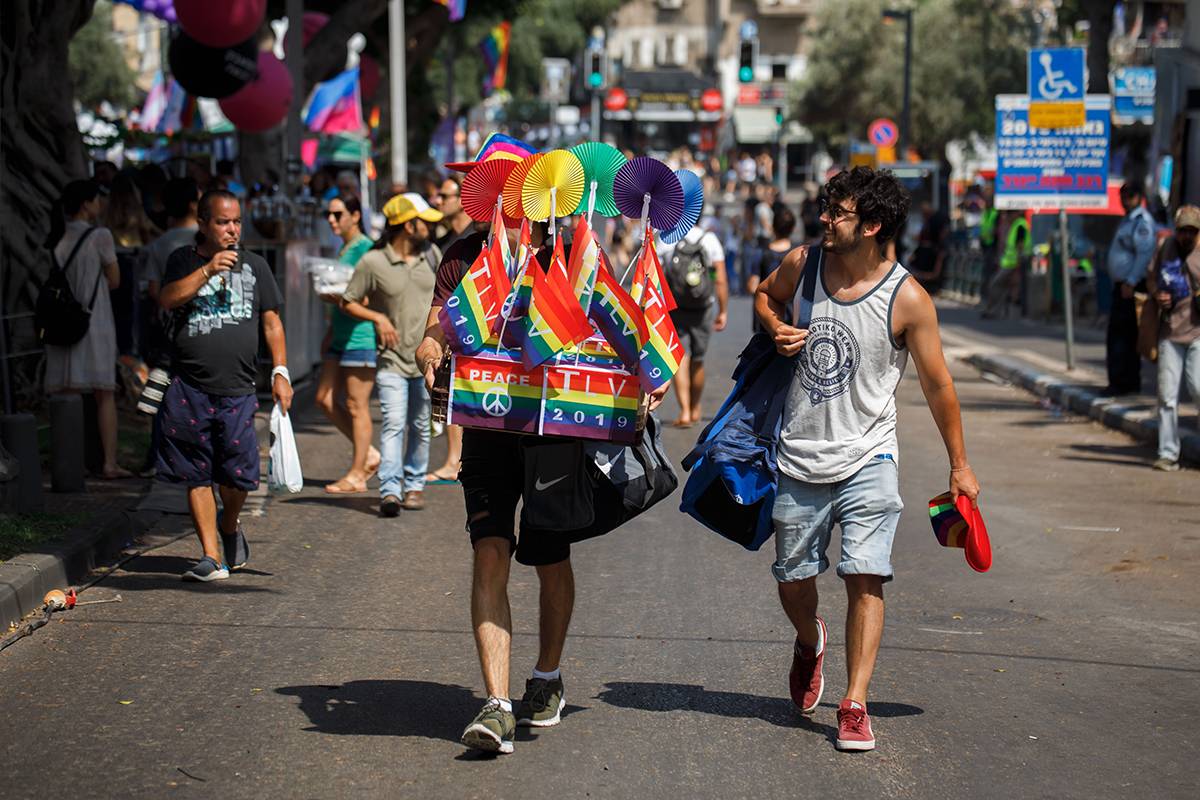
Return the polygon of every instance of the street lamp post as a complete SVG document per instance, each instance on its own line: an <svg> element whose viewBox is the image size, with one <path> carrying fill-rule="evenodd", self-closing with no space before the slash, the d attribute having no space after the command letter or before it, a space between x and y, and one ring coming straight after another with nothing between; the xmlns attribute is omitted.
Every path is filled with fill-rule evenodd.
<svg viewBox="0 0 1200 800"><path fill-rule="evenodd" d="M897 10L887 9L882 12L884 19L891 20L903 20L905 24L905 40L903 102L899 139L899 150L898 157L902 162L906 159L910 142L911 128L911 81L912 59L912 17L913 13L911 9Z"/></svg>

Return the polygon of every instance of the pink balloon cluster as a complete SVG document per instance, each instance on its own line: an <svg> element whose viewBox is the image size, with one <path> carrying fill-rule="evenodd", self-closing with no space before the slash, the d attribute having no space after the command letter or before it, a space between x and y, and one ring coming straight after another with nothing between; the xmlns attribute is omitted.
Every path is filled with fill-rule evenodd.
<svg viewBox="0 0 1200 800"><path fill-rule="evenodd" d="M267 0L174 0L174 7L179 23L186 33L201 44L216 48L232 47L253 37L264 20Z"/></svg>

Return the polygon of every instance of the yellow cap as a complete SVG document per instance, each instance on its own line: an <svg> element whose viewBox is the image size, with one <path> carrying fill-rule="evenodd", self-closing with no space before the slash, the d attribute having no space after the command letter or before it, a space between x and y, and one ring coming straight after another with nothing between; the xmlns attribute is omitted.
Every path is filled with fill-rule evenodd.
<svg viewBox="0 0 1200 800"><path fill-rule="evenodd" d="M440 222L443 218L442 212L432 208L421 196L414 193L408 193L392 197L382 209L389 226L397 226L416 218L429 222Z"/></svg>

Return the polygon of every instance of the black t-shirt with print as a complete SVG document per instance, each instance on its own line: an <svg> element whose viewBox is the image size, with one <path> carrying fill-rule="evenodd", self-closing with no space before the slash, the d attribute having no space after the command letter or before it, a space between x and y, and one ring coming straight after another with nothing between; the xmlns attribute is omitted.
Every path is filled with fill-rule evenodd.
<svg viewBox="0 0 1200 800"><path fill-rule="evenodd" d="M279 309L281 301L280 292L265 260L253 253L242 251L239 255L241 272L223 272L213 275L196 296L172 313L173 373L189 384L210 394L221 396L242 396L254 393L261 312ZM163 278L163 286L192 274L209 261L192 246L185 246L174 251L167 260Z"/></svg>

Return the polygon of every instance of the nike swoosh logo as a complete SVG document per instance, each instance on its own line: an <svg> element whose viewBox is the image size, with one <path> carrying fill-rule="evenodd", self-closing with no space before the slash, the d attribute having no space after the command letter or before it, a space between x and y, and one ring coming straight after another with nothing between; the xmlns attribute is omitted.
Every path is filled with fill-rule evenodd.
<svg viewBox="0 0 1200 800"><path fill-rule="evenodd" d="M568 476L564 475L553 480L543 483L540 478L535 480L535 491L542 491L565 479Z"/></svg>

